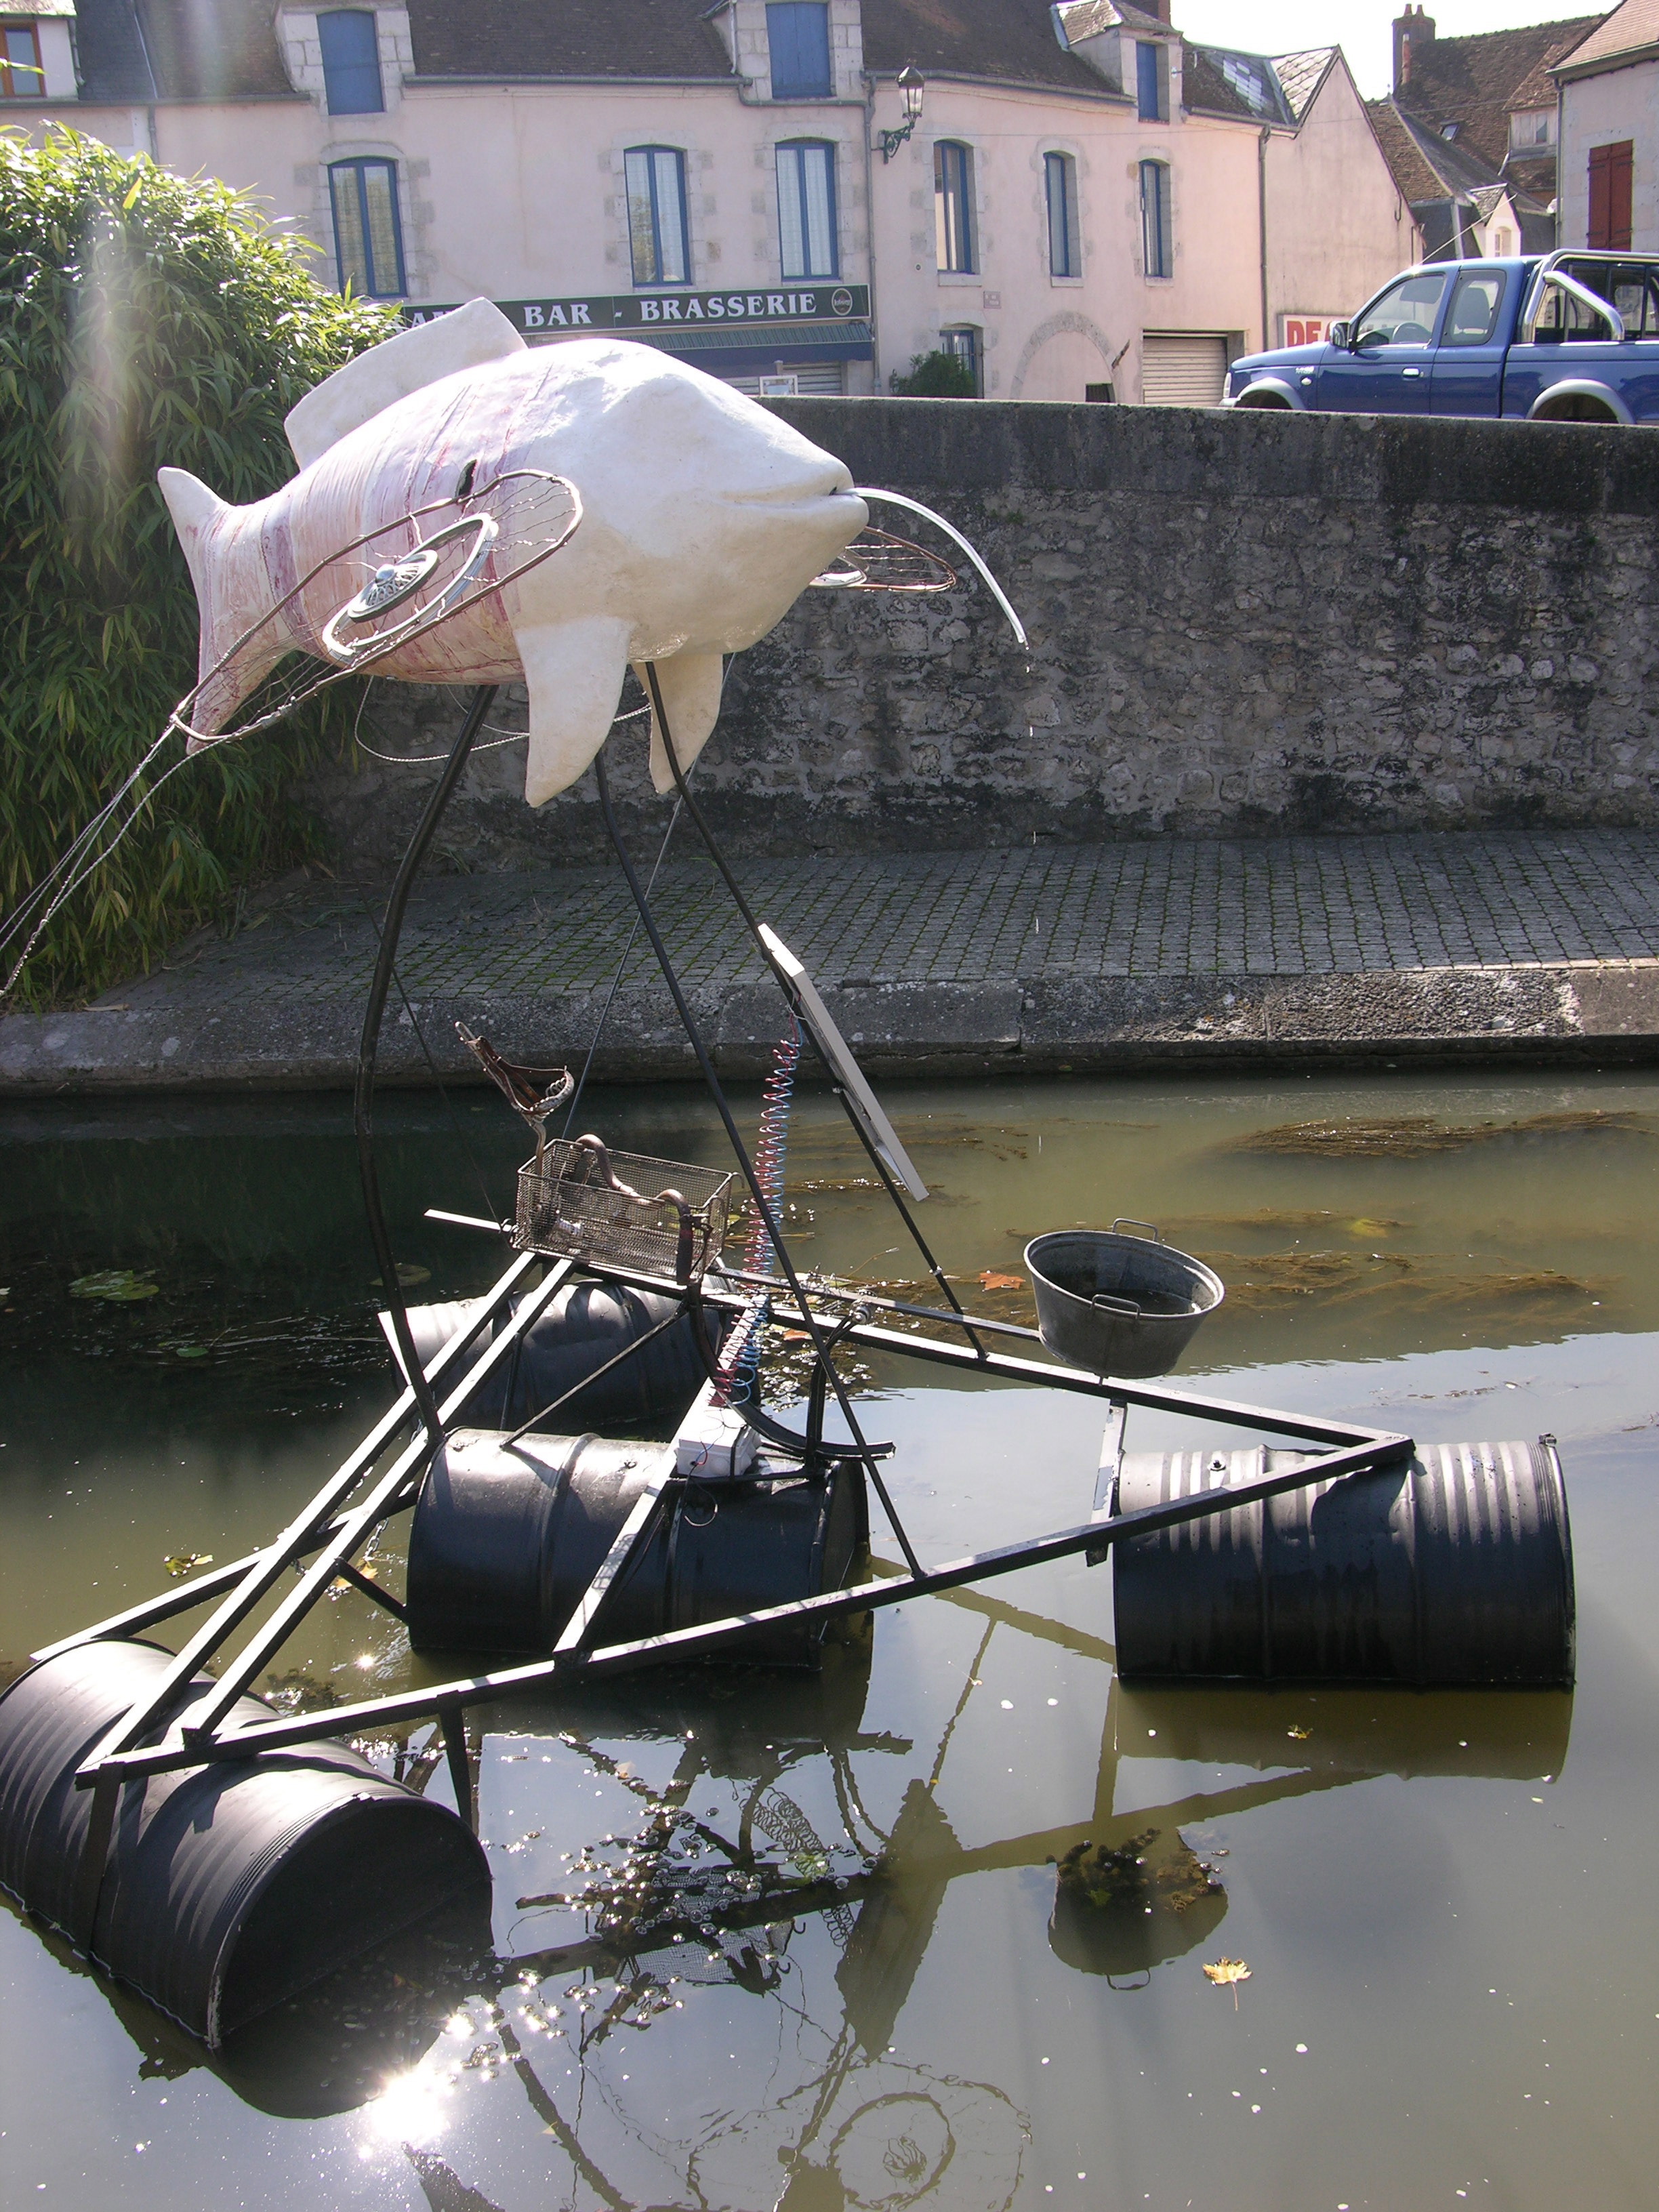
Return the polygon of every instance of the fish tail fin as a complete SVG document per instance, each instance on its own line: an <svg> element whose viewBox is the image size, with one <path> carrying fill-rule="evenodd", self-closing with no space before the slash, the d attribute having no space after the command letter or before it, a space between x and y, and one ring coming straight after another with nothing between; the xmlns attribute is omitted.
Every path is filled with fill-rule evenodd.
<svg viewBox="0 0 1659 2212"><path fill-rule="evenodd" d="M228 549L226 523L239 512L185 469L165 466L158 471L158 483L186 560L198 602L199 620L198 681L204 680L232 648L240 632L230 595L215 588L222 581ZM226 666L212 682L205 683L196 699L190 719L196 727L209 732L221 731L238 705L266 672L266 667L239 663ZM198 741L191 738L189 750L198 750Z"/></svg>

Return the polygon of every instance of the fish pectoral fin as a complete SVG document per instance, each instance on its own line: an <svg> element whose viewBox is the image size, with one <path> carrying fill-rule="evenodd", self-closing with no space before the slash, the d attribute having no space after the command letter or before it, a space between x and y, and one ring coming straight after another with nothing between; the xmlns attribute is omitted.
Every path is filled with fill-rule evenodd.
<svg viewBox="0 0 1659 2212"><path fill-rule="evenodd" d="M724 677L724 662L720 653L679 653L651 664L654 669L676 756L683 773L690 769L709 738L718 720ZM674 776L662 738L653 703L650 721L650 767L653 787L660 795L674 789ZM650 688L642 665L635 672L649 698Z"/></svg>
<svg viewBox="0 0 1659 2212"><path fill-rule="evenodd" d="M630 624L616 617L598 616L516 630L515 640L528 690L529 738L524 796L530 805L539 806L574 783L599 753L614 719L629 659Z"/></svg>

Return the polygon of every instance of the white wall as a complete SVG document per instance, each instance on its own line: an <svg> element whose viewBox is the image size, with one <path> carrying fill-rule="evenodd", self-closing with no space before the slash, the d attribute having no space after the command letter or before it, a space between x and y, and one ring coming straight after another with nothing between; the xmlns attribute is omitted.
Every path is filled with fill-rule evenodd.
<svg viewBox="0 0 1659 2212"><path fill-rule="evenodd" d="M1401 202L1347 70L1340 61L1328 73L1297 134L1274 131L1267 151L1267 264L1270 328L1276 343L1281 316L1303 314L1346 319L1416 255L1410 210Z"/></svg>
<svg viewBox="0 0 1659 2212"><path fill-rule="evenodd" d="M1560 206L1559 240L1563 246L1583 246L1589 240L1588 164L1590 148L1629 139L1633 145L1632 251L1659 252L1659 60L1565 82L1561 90Z"/></svg>

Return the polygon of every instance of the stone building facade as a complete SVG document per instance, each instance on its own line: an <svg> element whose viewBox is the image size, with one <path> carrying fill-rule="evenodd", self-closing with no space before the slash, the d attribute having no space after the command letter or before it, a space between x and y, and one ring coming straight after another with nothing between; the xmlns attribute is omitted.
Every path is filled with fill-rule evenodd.
<svg viewBox="0 0 1659 2212"><path fill-rule="evenodd" d="M24 62L0 108L37 131L58 120L185 173L203 169L258 194L311 243L323 279L401 301L418 318L481 294L499 301L533 339L604 327L663 345L755 391L879 392L919 354L954 352L987 398L1217 401L1228 357L1356 307L1411 257L1411 222L1338 48L1270 59L1188 42L1152 0L960 0L947 11L916 0L376 0L325 9L283 0L27 0L15 27L52 58L35 80Z"/></svg>

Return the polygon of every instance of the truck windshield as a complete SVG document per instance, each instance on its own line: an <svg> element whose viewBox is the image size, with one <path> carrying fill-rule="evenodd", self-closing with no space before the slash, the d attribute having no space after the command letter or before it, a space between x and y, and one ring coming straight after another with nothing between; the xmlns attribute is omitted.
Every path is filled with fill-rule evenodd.
<svg viewBox="0 0 1659 2212"><path fill-rule="evenodd" d="M1356 349L1364 346L1410 343L1425 344L1430 341L1447 280L1445 275L1419 272L1401 279L1364 310L1358 321L1352 343Z"/></svg>

